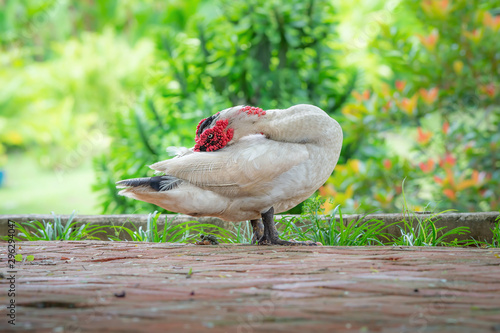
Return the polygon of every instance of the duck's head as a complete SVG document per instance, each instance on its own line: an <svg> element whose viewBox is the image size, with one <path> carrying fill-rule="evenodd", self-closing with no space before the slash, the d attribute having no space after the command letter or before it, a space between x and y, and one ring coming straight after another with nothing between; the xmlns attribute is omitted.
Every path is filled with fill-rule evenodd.
<svg viewBox="0 0 500 333"><path fill-rule="evenodd" d="M256 123L258 118L266 114L266 111L259 108L248 106L236 106L219 112L211 116L200 121L196 130L195 144L194 151L204 151L208 152L218 150L246 135L256 133L252 125Z"/></svg>

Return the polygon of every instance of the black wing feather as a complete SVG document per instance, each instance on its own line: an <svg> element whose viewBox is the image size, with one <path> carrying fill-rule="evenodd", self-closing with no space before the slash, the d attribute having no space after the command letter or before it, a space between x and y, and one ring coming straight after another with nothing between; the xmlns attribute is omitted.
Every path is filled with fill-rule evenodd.
<svg viewBox="0 0 500 333"><path fill-rule="evenodd" d="M173 189L177 187L182 183L182 179L167 175L163 175L165 176L160 176L140 178L136 178L132 179L122 180L116 183L118 185L128 187L138 187L142 186L146 187L150 187L156 191L160 192L161 191L167 191Z"/></svg>

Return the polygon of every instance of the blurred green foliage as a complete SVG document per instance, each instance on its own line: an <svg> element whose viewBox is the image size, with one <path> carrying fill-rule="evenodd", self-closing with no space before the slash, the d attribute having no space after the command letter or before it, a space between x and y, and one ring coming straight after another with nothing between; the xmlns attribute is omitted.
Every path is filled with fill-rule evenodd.
<svg viewBox="0 0 500 333"><path fill-rule="evenodd" d="M75 167L89 157L89 152L98 152L107 137L106 126L113 121L117 103L128 95L136 93L143 88L142 78L152 64L154 48L152 42L144 39L132 44L128 41L111 26L106 25L99 31L85 28L94 24L94 16L88 16L87 12L93 7L87 3L77 3L70 5L68 1L57 0L53 1L7 1L0 17L0 42L2 49L0 60L3 69L0 73L0 82L3 88L0 94L0 144L12 149L21 148L34 154L42 166L60 169Z"/></svg>
<svg viewBox="0 0 500 333"><path fill-rule="evenodd" d="M407 0L386 14L392 18L391 23L379 22L379 32L367 45L368 52L378 57L378 63L391 69L390 79L379 85L368 85L353 94L353 99L341 110L346 120L342 122L346 135L344 155L350 158L345 165L338 166L334 175L322 189L321 193L336 198L330 208L340 203L362 211L369 209L380 209L390 212L402 207L402 180L406 179L407 200L419 210L447 209L451 208L463 211L498 210L500 206L500 80L498 64L500 57L498 43L500 33L500 13L494 1L475 1Z"/></svg>
<svg viewBox="0 0 500 333"><path fill-rule="evenodd" d="M499 71L500 9L494 0L425 0L332 2L324 0L247 0L100 1L72 2L61 0L5 0L0 11L0 84L0 168L11 151L20 150L34 155L42 165L62 172L94 157L95 180L94 189L99 194L103 212L150 212L158 207L117 196L115 180L153 174L145 166L169 157L168 146L193 146L195 128L200 119L232 105L247 104L265 108L284 108L297 103L310 103L320 106L342 124L345 138L341 159L332 177L319 191L324 196L334 198L325 205L326 212L341 203L344 212L380 210L392 212L402 208L402 183L405 178L406 200L417 209L499 210L500 206L500 109L500 75Z"/></svg>

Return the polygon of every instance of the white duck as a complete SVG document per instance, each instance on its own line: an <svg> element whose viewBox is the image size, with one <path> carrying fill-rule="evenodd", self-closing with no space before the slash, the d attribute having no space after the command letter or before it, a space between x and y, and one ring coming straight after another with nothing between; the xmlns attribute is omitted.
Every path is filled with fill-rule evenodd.
<svg viewBox="0 0 500 333"><path fill-rule="evenodd" d="M224 110L201 121L197 127L195 147L184 151L172 159L155 163L151 168L166 175L144 178L129 179L117 182L118 188L124 188L119 194L154 204L169 210L193 216L213 216L229 221L251 220L254 230L254 239L258 244L313 245L309 242L289 242L280 239L274 223L273 214L288 210L311 196L330 176L339 158L343 137L340 125L317 106L301 104L286 109L267 110L246 106L237 106Z"/></svg>

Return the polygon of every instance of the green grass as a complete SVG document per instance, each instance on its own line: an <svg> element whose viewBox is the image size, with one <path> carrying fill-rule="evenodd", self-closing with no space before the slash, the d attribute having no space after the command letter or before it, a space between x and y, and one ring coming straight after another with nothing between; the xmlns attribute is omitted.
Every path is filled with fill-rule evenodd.
<svg viewBox="0 0 500 333"><path fill-rule="evenodd" d="M253 230L249 222L239 222L236 227L236 231L232 233L232 237L229 237L228 240L229 243L246 244L247 244L251 243L253 235Z"/></svg>
<svg viewBox="0 0 500 333"><path fill-rule="evenodd" d="M428 218L424 219L419 218L415 213L408 219L404 219L404 227L398 226L401 232L401 236L393 240L392 245L409 246L460 246L458 245L466 246L471 244L472 240L458 241L455 237L455 240L451 242L446 242L446 238L456 235L461 235L470 233L469 228L464 226L454 228L445 232L446 227L437 228L434 223L440 220L439 215L446 213L448 211L444 211L439 213L435 214ZM407 220L412 219L416 221L417 226L415 227Z"/></svg>
<svg viewBox="0 0 500 333"><path fill-rule="evenodd" d="M116 230L116 234L108 237L109 239L115 241L120 241L124 237L120 237L121 232L126 233L133 241L146 242L156 242L160 243L169 242L187 243L192 241L201 234L207 234L207 235L216 233L222 242L228 242L233 238L231 233L220 227L210 224L204 224L193 221L184 222L176 225L173 225L166 217L163 230L158 229L158 220L161 214L156 211L148 215L146 229L142 229L141 225L138 229L134 224L132 229L122 226L107 226ZM206 231L210 229L210 233Z"/></svg>
<svg viewBox="0 0 500 333"><path fill-rule="evenodd" d="M434 223L440 220L440 215L453 210L447 210L434 214L427 218L423 219L417 214L409 208L404 191L404 184L405 180L403 180L402 185L403 209L403 216L405 216L403 223L403 227L398 226L402 235L396 238L392 241L392 245L409 246L448 246L452 245L457 246L461 245L466 246L473 244L472 238L470 241L459 241L456 239L451 243L445 241L445 239L455 235L463 235L471 232L469 228L464 226L454 228L445 232L446 226L437 228ZM416 221L416 227L413 226L412 221Z"/></svg>
<svg viewBox="0 0 500 333"><path fill-rule="evenodd" d="M400 246L467 246L474 245L482 247L499 247L500 239L500 217L492 230L493 236L492 244L472 240L460 241L456 239L452 241L445 240L457 235L469 234L469 229L465 227L458 227L445 231L446 227L436 227L435 223L439 220L439 216L446 212L441 212L424 219L410 210L405 201L404 212L405 219L396 223L400 229L401 235L397 236L387 233L387 229L393 225L385 225L383 221L375 219L364 220L366 216L356 220L344 221L340 207L336 208L332 214L325 216L321 208L324 199L318 197L307 200L304 205L304 213L299 217L290 218L284 217L276 222L282 238L288 240L320 242L324 245L339 246L395 245ZM145 230L132 224L132 229L122 226L96 226L89 223L78 226L73 213L65 224L61 223L61 218L53 213L54 222L38 221L32 221L24 223L16 223L16 227L19 233L16 238L20 240L70 240L97 239L96 234L104 233L106 228L114 230L114 235L106 234L108 239L114 241L122 240L125 233L132 241L149 242L167 242L194 243L201 234L217 236L220 243L250 243L253 232L249 223L243 222L237 225L236 231L229 231L218 226L191 221L173 225L167 218L163 228L159 228L158 220L161 214L156 212L149 214Z"/></svg>
<svg viewBox="0 0 500 333"><path fill-rule="evenodd" d="M363 222L364 217L359 220L353 220L347 223L344 223L341 210L338 205L330 215L324 216L321 206L325 200L318 197L305 201L304 210L300 217L289 219L285 217L277 222L282 225L281 237L288 240L321 242L323 245L336 246L354 246L377 245L383 245L383 240L388 240L388 234L383 231L389 226L385 226L383 221L373 219ZM334 217L338 212L339 220Z"/></svg>
<svg viewBox="0 0 500 333"><path fill-rule="evenodd" d="M470 243L478 247L487 248L500 248L500 215L496 218L496 220L494 226L490 229L492 233L492 241L493 242L489 243L485 241L474 240ZM500 214L500 210L499 213Z"/></svg>
<svg viewBox="0 0 500 333"><path fill-rule="evenodd" d="M201 234L210 235L216 235L219 241L225 243L233 243L238 240L243 240L243 236L226 230L218 226L205 223L199 223L195 221L189 221L174 225L166 217L163 231L158 226L158 220L161 214L156 211L148 215L147 224L144 230L141 225L138 229L133 223L131 229L124 226L116 226L110 225L98 226L91 223L79 223L75 220L75 211L71 214L67 221L63 224L60 217L52 212L54 221L50 222L44 221L14 222L17 233L15 239L19 241L39 241L100 239L95 236L99 233L106 233L106 229L114 230L114 234L105 234L110 241L120 241L124 238L122 233L128 235L132 241L143 242L158 242L185 243L194 242ZM7 240L9 236L4 236L3 239Z"/></svg>
<svg viewBox="0 0 500 333"><path fill-rule="evenodd" d="M54 220L53 222L46 222L44 219L42 222L36 221L25 222L23 223L14 222L18 235L14 237L17 240L37 241L42 240L48 241L61 240L75 240L98 239L95 235L99 233L104 233L104 226L98 226L87 223L82 224L78 226L78 222L74 221L75 213L74 211L63 226L61 219L61 217L56 215L52 212ZM7 240L9 236L5 236L4 239Z"/></svg>
<svg viewBox="0 0 500 333"><path fill-rule="evenodd" d="M487 245L490 247L500 248L500 215L499 215L496 220L496 222L494 226L491 230L493 234L492 243Z"/></svg>
<svg viewBox="0 0 500 333"><path fill-rule="evenodd" d="M52 210L62 214L70 214L74 209L80 214L99 214L96 194L91 192L91 185L94 180L94 176L90 162L86 163L81 167L74 169L69 168L60 173L39 167L37 162L28 156L18 154L9 156L7 165L3 168L6 172L4 183L0 190L0 214L49 214Z"/></svg>
<svg viewBox="0 0 500 333"><path fill-rule="evenodd" d="M472 239L463 241L454 240L450 243L446 239L456 235L462 235L470 232L468 227L462 226L445 231L446 227L436 227L435 223L439 220L439 216L447 211L440 212L424 219L409 209L405 200L404 207L404 220L386 226L383 221L375 219L364 220L366 215L359 219L345 223L339 206L330 215L324 216L321 206L325 200L317 196L306 201L304 205L304 212L300 217L291 219L283 218L278 223L282 225L281 237L288 240L321 242L323 245L338 246L396 245L405 246L468 246L475 243ZM395 236L387 233L387 228L396 225L400 228L401 236ZM339 220L334 217L338 212Z"/></svg>

